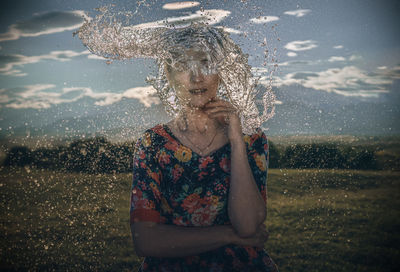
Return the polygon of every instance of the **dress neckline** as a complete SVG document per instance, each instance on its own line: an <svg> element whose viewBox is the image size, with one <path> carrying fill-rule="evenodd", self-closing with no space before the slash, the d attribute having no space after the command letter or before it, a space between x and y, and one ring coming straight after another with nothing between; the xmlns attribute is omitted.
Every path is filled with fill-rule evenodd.
<svg viewBox="0 0 400 272"><path fill-rule="evenodd" d="M163 124L161 124L161 125L166 133L175 141L180 145L191 150L191 152L198 156L199 157L204 158L208 157L213 156L217 153L225 148L230 145L230 144L229 140L227 143L203 156L196 152L191 148L184 144L176 137L168 126L169 125Z"/></svg>

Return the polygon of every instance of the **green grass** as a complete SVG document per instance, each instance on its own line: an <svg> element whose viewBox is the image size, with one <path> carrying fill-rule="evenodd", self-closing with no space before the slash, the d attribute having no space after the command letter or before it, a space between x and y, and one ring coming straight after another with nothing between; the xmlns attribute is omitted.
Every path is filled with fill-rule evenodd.
<svg viewBox="0 0 400 272"><path fill-rule="evenodd" d="M272 169L269 174L268 187L268 214L267 225L271 236L265 246L282 271L398 271L400 255L400 210L400 173L385 171L301 170L282 170ZM25 168L19 168L14 170L4 169L0 170L0 184L2 208L0 214L1 237L0 258L2 271L51 270L98 271L136 271L141 261L135 256L129 229L129 191L131 180L131 174L99 175L75 174Z"/></svg>

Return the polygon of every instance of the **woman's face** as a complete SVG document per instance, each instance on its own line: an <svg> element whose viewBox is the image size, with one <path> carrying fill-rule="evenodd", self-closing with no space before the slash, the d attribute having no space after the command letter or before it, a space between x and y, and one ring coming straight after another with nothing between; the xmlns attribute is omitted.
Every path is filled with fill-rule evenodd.
<svg viewBox="0 0 400 272"><path fill-rule="evenodd" d="M197 51L190 49L185 51L185 54L183 59L179 61L173 66L166 64L166 73L170 86L175 89L178 98L181 104L196 108L201 108L216 97L220 79L215 69L213 69L207 54L202 51Z"/></svg>

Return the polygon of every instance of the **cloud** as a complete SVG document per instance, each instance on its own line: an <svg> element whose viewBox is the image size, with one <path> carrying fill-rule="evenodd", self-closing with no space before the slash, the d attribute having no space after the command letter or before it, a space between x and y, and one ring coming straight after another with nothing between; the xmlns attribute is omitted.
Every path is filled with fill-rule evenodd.
<svg viewBox="0 0 400 272"><path fill-rule="evenodd" d="M70 50L65 50L63 51L53 51L48 54L41 55L37 56L27 56L18 54L12 55L0 55L0 74L12 76L26 76L27 74L22 72L18 69L16 67L20 68L27 64L32 64L37 63L43 60L52 60L59 61L63 62L71 60L71 58L83 55L87 55L91 53L87 50L81 52L77 52Z"/></svg>
<svg viewBox="0 0 400 272"><path fill-rule="evenodd" d="M294 52L288 52L287 55L289 57L296 57L298 54Z"/></svg>
<svg viewBox="0 0 400 272"><path fill-rule="evenodd" d="M34 85L29 85L25 86L21 89L16 88L11 90L8 95L8 101L3 101L6 105L4 106L11 108L17 109L26 108L32 108L36 109L49 108L53 101L53 104L57 104L61 102L57 99L56 94L46 91L49 89L53 89L57 86L53 84L36 84Z"/></svg>
<svg viewBox="0 0 400 272"><path fill-rule="evenodd" d="M378 70L376 74L385 78L392 80L400 80L400 66L397 66L390 68L386 66L382 66L377 68Z"/></svg>
<svg viewBox="0 0 400 272"><path fill-rule="evenodd" d="M95 104L101 106L109 105L118 102L124 98L133 98L137 99L146 107L151 107L152 104L159 104L161 103L158 97L154 88L150 86L145 86L147 87L141 87L131 88L123 92L122 94L108 93L106 97L101 101L96 102Z"/></svg>
<svg viewBox="0 0 400 272"><path fill-rule="evenodd" d="M317 42L312 40L305 40L303 41L294 41L287 43L284 47L289 50L294 51L303 51L312 49L318 47Z"/></svg>
<svg viewBox="0 0 400 272"><path fill-rule="evenodd" d="M357 61L362 60L362 56L360 55L351 55L349 59L351 61Z"/></svg>
<svg viewBox="0 0 400 272"><path fill-rule="evenodd" d="M215 27L218 28L222 29L226 32L232 34L242 34L243 32L239 30L231 28L220 26Z"/></svg>
<svg viewBox="0 0 400 272"><path fill-rule="evenodd" d="M176 10L189 8L198 6L201 3L194 1L184 1L180 2L170 3L164 4L162 8L168 10Z"/></svg>
<svg viewBox="0 0 400 272"><path fill-rule="evenodd" d="M90 54L86 57L89 59L101 60L105 60L107 61L108 59L97 55L91 54Z"/></svg>
<svg viewBox="0 0 400 272"><path fill-rule="evenodd" d="M347 59L341 56L331 56L328 60L328 62L335 62L344 61Z"/></svg>
<svg viewBox="0 0 400 272"><path fill-rule="evenodd" d="M7 89L0 89L0 104L3 103L7 103L9 100L9 98L7 94L2 94L7 91L5 90Z"/></svg>
<svg viewBox="0 0 400 272"><path fill-rule="evenodd" d="M11 89L10 90L2 89L0 93L0 107L4 106L9 108L20 109L32 108L35 109L45 109L57 104L74 102L85 97L90 97L97 101L93 104L100 106L106 106L120 101L124 98L132 99L136 99L146 107L151 107L152 104L159 104L161 103L154 88L150 86L132 88L124 91L123 93L99 92L94 92L91 88L83 87L73 87L63 88L60 92L54 84L36 84L34 85L28 85L21 88Z"/></svg>
<svg viewBox="0 0 400 272"><path fill-rule="evenodd" d="M311 12L311 10L309 9L300 9L296 10L288 11L284 12L284 14L293 16L298 17L302 17Z"/></svg>
<svg viewBox="0 0 400 272"><path fill-rule="evenodd" d="M252 18L251 17L250 21L256 24L260 24L267 23L279 20L279 17L275 16L258 16L260 17Z"/></svg>
<svg viewBox="0 0 400 272"><path fill-rule="evenodd" d="M298 60L294 61L288 61L280 63L278 63L278 66L282 67L285 66L306 66L311 65L317 62L321 62L319 61L307 61L301 60Z"/></svg>
<svg viewBox="0 0 400 272"><path fill-rule="evenodd" d="M141 24L132 26L131 28L147 28L168 27L172 26L177 27L182 27L190 25L192 23L203 23L212 25L219 23L223 20L230 15L230 11L218 9L209 9L211 10L197 11L185 16L174 17L170 17L162 20L151 22Z"/></svg>
<svg viewBox="0 0 400 272"><path fill-rule="evenodd" d="M343 45L337 45L332 47L335 49L343 49L344 48Z"/></svg>
<svg viewBox="0 0 400 272"><path fill-rule="evenodd" d="M73 30L81 26L84 20L85 15L83 11L78 10L74 11L59 11L43 13L35 15L30 19L13 24L8 27L8 31L0 34L0 42L12 40L16 40L22 37L33 37L67 31Z"/></svg>
<svg viewBox="0 0 400 272"><path fill-rule="evenodd" d="M21 70L16 69L13 69L6 71L3 73L0 74L7 76L20 77L27 76L28 74L21 71Z"/></svg>
<svg viewBox="0 0 400 272"><path fill-rule="evenodd" d="M306 88L311 88L317 90L335 93L345 96L364 97L378 97L380 93L388 93L388 86L392 85L395 77L400 75L400 68L397 73L396 67L392 69L391 74L387 73L369 73L354 66L348 66L341 68L334 68L319 72L298 72L290 73L281 78L276 78L274 85L278 87L284 85L288 86L295 85L300 85ZM267 84L266 80L263 84Z"/></svg>

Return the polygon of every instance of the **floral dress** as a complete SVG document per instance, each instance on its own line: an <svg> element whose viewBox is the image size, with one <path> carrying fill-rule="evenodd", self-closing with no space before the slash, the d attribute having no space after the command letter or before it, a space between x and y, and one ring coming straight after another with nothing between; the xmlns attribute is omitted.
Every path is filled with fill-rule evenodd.
<svg viewBox="0 0 400 272"><path fill-rule="evenodd" d="M145 132L138 140L135 147L133 177L133 183L131 191L130 222L147 221L179 226L209 226L230 224L227 208L230 177L230 144L228 143L207 156L201 156L179 142L179 141L165 124L159 124ZM277 271L277 267L263 248L237 246L232 244L194 256L175 258L167 258L145 257L139 271ZM266 201L266 186L268 151L268 143L265 134L259 128L254 135L244 135L244 140L246 144L249 163L256 183L265 201Z"/></svg>

